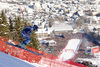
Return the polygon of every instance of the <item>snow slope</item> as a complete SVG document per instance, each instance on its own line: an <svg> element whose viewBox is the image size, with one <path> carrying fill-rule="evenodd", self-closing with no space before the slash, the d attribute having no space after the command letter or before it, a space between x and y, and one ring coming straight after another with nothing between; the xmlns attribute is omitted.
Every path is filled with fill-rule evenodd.
<svg viewBox="0 0 100 67"><path fill-rule="evenodd" d="M79 46L81 43L81 39L73 39L69 40L69 41L67 45L62 51L58 57L60 58L58 59L63 59L63 61L65 61L71 59L75 56L76 51L78 50Z"/></svg>
<svg viewBox="0 0 100 67"><path fill-rule="evenodd" d="M14 57L1 52L0 53L0 67L43 67L35 63L30 63L26 61L24 61Z"/></svg>

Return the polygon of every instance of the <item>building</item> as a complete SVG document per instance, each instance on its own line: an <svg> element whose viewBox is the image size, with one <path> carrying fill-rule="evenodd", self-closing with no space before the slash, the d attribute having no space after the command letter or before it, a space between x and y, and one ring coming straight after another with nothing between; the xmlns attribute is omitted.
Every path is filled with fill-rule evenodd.
<svg viewBox="0 0 100 67"><path fill-rule="evenodd" d="M48 31L51 31L53 33L60 33L58 34L65 32L69 32L67 31L72 32L73 30L72 26L67 24L62 24L64 25L58 24L60 25L55 25L49 28L48 27Z"/></svg>

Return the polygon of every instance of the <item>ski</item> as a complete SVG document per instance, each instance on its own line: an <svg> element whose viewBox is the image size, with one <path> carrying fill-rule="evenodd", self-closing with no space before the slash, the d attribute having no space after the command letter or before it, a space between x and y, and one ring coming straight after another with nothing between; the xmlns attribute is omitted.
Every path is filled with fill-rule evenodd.
<svg viewBox="0 0 100 67"><path fill-rule="evenodd" d="M43 57L43 54L40 54L27 49L26 49L19 47L21 46L15 45L6 41L3 41L8 45L10 45L15 47L20 48L27 51L32 53L36 55L42 55Z"/></svg>

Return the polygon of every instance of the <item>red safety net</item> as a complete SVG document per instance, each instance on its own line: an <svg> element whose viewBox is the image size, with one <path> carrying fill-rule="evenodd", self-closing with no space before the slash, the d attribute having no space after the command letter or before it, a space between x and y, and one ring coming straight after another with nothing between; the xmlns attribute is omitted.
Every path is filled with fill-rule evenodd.
<svg viewBox="0 0 100 67"><path fill-rule="evenodd" d="M76 63L72 61L68 62L70 61L63 62L62 60L57 59L58 57L52 55L36 49L35 48L27 47L26 48L37 53L42 54L43 54L43 56L41 55L36 55L27 51L20 48L15 47L13 46L7 45L4 41L10 42L9 41L9 40L3 37L0 37L0 51L10 55L16 57L20 59L25 60L31 63L37 63L45 67L87 67L81 64L77 63ZM11 43L19 44L17 42L11 41Z"/></svg>

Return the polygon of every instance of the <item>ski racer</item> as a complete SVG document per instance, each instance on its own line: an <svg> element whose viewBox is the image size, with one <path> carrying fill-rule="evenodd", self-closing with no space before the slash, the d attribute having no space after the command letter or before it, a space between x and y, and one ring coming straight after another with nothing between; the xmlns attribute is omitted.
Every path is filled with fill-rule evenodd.
<svg viewBox="0 0 100 67"><path fill-rule="evenodd" d="M21 31L21 35L25 40L22 41L21 44L19 44L20 47L26 49L26 47L25 47L31 40L30 36L31 38L31 32L33 31L37 31L38 27L37 25L32 26L34 27L30 26L25 26L23 30Z"/></svg>

